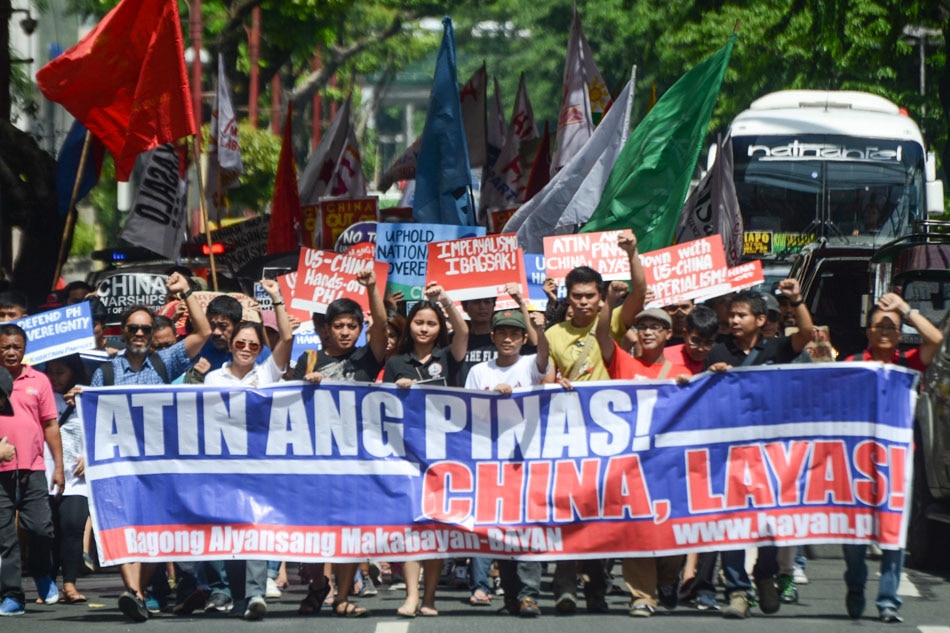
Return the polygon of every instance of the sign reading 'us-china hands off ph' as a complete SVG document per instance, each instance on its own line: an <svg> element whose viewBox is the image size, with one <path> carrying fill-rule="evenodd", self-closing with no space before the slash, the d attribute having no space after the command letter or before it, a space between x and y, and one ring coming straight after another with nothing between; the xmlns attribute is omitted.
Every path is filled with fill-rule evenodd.
<svg viewBox="0 0 950 633"><path fill-rule="evenodd" d="M236 558L274 560L359 560L378 555L403 559L479 555L542 559L656 555L665 553L743 548L752 544L878 543L886 549L902 546L910 501L912 420L917 374L898 367L863 362L735 369L723 374L705 374L684 385L661 381L580 384L571 392L556 386L517 391L511 397L452 388L288 383L260 390L180 386L84 389L80 400L92 510L102 562ZM314 491L320 491L320 512L313 512Z"/></svg>

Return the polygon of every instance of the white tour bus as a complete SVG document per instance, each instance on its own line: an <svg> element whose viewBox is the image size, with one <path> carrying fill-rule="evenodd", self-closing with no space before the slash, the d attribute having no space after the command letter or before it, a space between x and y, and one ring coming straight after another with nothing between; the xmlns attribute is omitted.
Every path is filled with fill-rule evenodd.
<svg viewBox="0 0 950 633"><path fill-rule="evenodd" d="M943 184L935 178L934 155L927 152L918 126L897 105L882 97L863 92L843 91L789 90L766 94L737 116L731 126L734 162L734 179L744 224L746 256L779 260L822 238L833 242L879 246L912 230L913 222L943 211Z"/></svg>

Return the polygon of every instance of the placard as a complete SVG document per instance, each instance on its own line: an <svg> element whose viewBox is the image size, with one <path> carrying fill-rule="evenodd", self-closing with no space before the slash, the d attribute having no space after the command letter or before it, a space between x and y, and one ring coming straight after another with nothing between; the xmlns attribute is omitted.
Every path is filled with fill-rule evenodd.
<svg viewBox="0 0 950 633"><path fill-rule="evenodd" d="M559 286L564 285L564 278L574 268L581 266L588 266L599 272L604 280L621 280L626 281L630 279L629 260L627 253L617 245L617 237L625 231L614 230L599 232L576 234L547 236L543 238L545 262L548 277L556 280Z"/></svg>
<svg viewBox="0 0 950 633"><path fill-rule="evenodd" d="M649 306L663 306L701 297L723 294L731 290L722 239L718 233L709 237L699 239L639 255L647 286L654 294L654 300L650 302Z"/></svg>
<svg viewBox="0 0 950 633"><path fill-rule="evenodd" d="M357 281L357 274L369 266L373 266L376 276L376 285L381 294L386 285L387 265L369 259L341 254L330 251L302 248L298 265L291 304L294 309L307 311L311 313L325 313L330 303L339 298L347 297L359 303L364 312L369 312L369 297L365 287Z"/></svg>
<svg viewBox="0 0 950 633"><path fill-rule="evenodd" d="M445 289L450 298L456 301L494 297L510 299L504 289L508 282L521 284L521 293L526 292L526 281L522 251L518 247L517 235L505 234L436 242L429 245L428 254L426 282L436 282Z"/></svg>
<svg viewBox="0 0 950 633"><path fill-rule="evenodd" d="M142 273L119 273L110 276L100 282L97 287L96 292L108 312L107 319L107 324L111 325L120 323L120 317L126 309L136 305L144 305L157 312L165 304L168 293L166 282L167 276L162 274Z"/></svg>
<svg viewBox="0 0 950 633"><path fill-rule="evenodd" d="M315 246L326 250L333 249L340 235L353 224L358 222L375 221L377 217L378 197L373 197L342 199L326 199L320 201L320 240L313 242Z"/></svg>
<svg viewBox="0 0 950 633"><path fill-rule="evenodd" d="M90 303L85 301L76 304L55 309L28 316L14 322L25 331L27 339L23 363L33 365L79 352L94 349L96 344L93 328Z"/></svg>

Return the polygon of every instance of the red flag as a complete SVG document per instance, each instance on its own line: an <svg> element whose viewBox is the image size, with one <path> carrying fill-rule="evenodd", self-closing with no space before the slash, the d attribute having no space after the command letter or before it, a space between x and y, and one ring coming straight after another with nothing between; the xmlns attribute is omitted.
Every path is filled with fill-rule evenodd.
<svg viewBox="0 0 950 633"><path fill-rule="evenodd" d="M80 42L44 66L37 74L37 83L47 99L59 103L103 142L115 159L117 181L127 181L138 154L196 132L184 55L177 0L123 0Z"/></svg>
<svg viewBox="0 0 950 633"><path fill-rule="evenodd" d="M551 161L551 139L548 122L545 121L544 131L542 136L542 140L532 165L527 184L525 196L525 201L529 200L545 186L550 181Z"/></svg>
<svg viewBox="0 0 950 633"><path fill-rule="evenodd" d="M303 222L297 179L297 174L292 142L292 102L288 102L288 108L284 126L283 138L277 171L271 209L267 245L267 255L295 250L301 243L301 234Z"/></svg>

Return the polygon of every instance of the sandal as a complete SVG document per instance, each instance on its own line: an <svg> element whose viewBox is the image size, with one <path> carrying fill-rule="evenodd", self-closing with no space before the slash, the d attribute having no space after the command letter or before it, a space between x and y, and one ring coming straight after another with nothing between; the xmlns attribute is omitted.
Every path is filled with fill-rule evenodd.
<svg viewBox="0 0 950 633"><path fill-rule="evenodd" d="M83 595L77 591L66 593L68 592L64 592L62 596L60 601L65 604L74 604L83 603L87 602L87 598Z"/></svg>
<svg viewBox="0 0 950 633"><path fill-rule="evenodd" d="M492 596L481 589L476 589L470 597L470 604L473 606L490 606Z"/></svg>
<svg viewBox="0 0 950 633"><path fill-rule="evenodd" d="M306 597L301 600L298 610L298 614L303 615L315 615L319 614L320 610L331 590L329 580L325 578L325 583L323 587L315 589L311 587L308 591Z"/></svg>
<svg viewBox="0 0 950 633"><path fill-rule="evenodd" d="M406 618L415 618L419 613L419 603L417 602L413 608L407 608L408 603L409 602L405 603L396 610L397 615Z"/></svg>
<svg viewBox="0 0 950 633"><path fill-rule="evenodd" d="M419 614L424 617L434 617L439 616L438 610L433 607L427 606L422 606L419 610Z"/></svg>
<svg viewBox="0 0 950 633"><path fill-rule="evenodd" d="M364 607L360 607L346 600L333 603L333 612L335 616L349 618L356 618L365 617L370 615L370 611ZM340 607L344 607L341 612Z"/></svg>

